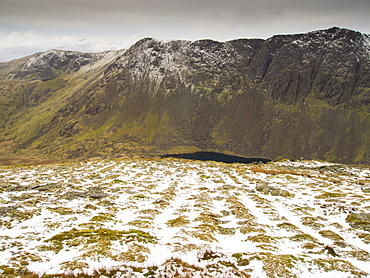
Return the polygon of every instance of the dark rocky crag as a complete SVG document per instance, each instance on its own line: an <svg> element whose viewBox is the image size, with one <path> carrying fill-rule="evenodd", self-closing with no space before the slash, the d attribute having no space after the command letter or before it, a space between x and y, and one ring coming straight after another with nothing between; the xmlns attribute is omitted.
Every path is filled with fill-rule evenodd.
<svg viewBox="0 0 370 278"><path fill-rule="evenodd" d="M130 153L149 154L181 153L197 151L216 151L248 157L261 157L269 159L290 158L322 159L327 161L370 164L370 36L338 27L304 34L275 36L269 39L240 39L223 43L210 40L191 41L161 41L149 38L141 40L126 51L93 54L59 51L51 51L20 60L0 64L0 148L2 156L33 155L62 158L82 158Z"/></svg>

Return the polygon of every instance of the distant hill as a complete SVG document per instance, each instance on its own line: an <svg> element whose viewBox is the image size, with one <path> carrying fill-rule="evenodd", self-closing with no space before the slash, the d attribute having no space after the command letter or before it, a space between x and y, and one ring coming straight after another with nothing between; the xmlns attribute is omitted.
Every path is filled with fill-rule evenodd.
<svg viewBox="0 0 370 278"><path fill-rule="evenodd" d="M269 159L290 158L322 159L327 161L370 164L370 36L350 30L335 28L294 35L277 35L266 40L258 39L241 39L225 42L218 42L210 40L188 41L163 41L150 38L142 39L127 50L94 54L53 50L10 62L0 64L0 156L38 156L46 158L83 158L129 154L170 154L203 151L219 152L247 157L259 157Z"/></svg>

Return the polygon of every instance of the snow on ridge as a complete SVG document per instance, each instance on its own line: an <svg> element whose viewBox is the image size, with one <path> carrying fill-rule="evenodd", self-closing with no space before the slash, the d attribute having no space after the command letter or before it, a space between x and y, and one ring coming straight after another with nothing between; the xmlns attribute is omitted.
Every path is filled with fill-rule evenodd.
<svg viewBox="0 0 370 278"><path fill-rule="evenodd" d="M66 55L67 53L75 55L79 54L79 52L75 51L70 51L58 50L52 49L54 50L49 50L45 52L38 54L37 54L29 59L27 63L24 65L23 69L31 69L37 66L45 66L48 64L51 57L56 57L60 59L60 60L64 60L67 58Z"/></svg>
<svg viewBox="0 0 370 278"><path fill-rule="evenodd" d="M152 82L158 85L162 82L165 76L169 73L187 84L184 75L194 69L194 65L199 65L196 67L212 67L219 68L226 63L232 63L237 60L237 53L231 44L226 42L216 46L217 42L210 40L200 40L196 41L180 40L163 40L147 38L138 42L125 53L117 62L123 67L128 67L133 77L138 79L147 78Z"/></svg>
<svg viewBox="0 0 370 278"><path fill-rule="evenodd" d="M370 35L364 34L362 34L363 40L364 40L364 44L366 47L370 47Z"/></svg>
<svg viewBox="0 0 370 278"><path fill-rule="evenodd" d="M86 73L103 67L109 64L122 55L127 51L123 48L122 50L110 51L103 52L99 53L97 53L97 59L88 64L81 67L79 71L81 73Z"/></svg>
<svg viewBox="0 0 370 278"><path fill-rule="evenodd" d="M119 63L124 66L134 67L133 74L138 78L143 78L147 73L150 80L154 81L159 84L164 79L164 71L167 70L173 72L177 72L181 77L181 72L187 68L182 63L186 58L186 50L191 42L183 40L168 40L148 39L144 39L143 42L130 48L126 55L130 55L130 59L127 59L127 56L123 55Z"/></svg>
<svg viewBox="0 0 370 278"><path fill-rule="evenodd" d="M364 34L362 34L362 37L365 50L367 50L368 58L369 60L370 58L370 35Z"/></svg>
<svg viewBox="0 0 370 278"><path fill-rule="evenodd" d="M123 54L125 50L110 51L106 51L98 53L83 53L78 51L74 51L58 50L54 49L41 53L37 54L30 58L22 67L21 71L30 71L44 69L51 67L61 68L72 63L74 67L78 67L75 69L83 68L87 72L89 67L92 69L100 67L112 61L116 57ZM95 65L93 64L98 63Z"/></svg>

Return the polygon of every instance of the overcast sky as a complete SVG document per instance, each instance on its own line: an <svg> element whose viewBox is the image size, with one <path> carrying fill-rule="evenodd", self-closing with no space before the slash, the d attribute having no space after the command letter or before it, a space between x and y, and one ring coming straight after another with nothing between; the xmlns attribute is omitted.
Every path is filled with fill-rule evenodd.
<svg viewBox="0 0 370 278"><path fill-rule="evenodd" d="M0 62L55 48L94 52L127 48L142 37L152 37L162 39L183 39L194 40L206 38L223 41L239 38L267 38L277 34L304 33L310 31L329 28L335 26L351 29L365 33L370 33L370 0L0 0Z"/></svg>

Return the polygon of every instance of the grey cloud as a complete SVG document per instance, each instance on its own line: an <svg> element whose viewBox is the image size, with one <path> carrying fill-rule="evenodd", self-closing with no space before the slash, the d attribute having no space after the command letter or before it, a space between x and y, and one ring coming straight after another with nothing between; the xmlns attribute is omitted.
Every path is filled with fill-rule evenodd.
<svg viewBox="0 0 370 278"><path fill-rule="evenodd" d="M55 33L86 36L104 36L109 35L113 37L137 35L153 36L169 38L197 39L206 37L221 40L232 39L238 37L268 37L277 33L303 32L335 26L351 28L364 32L370 33L370 20L368 14L370 7L370 0L273 0L144 0L21 0L1 0L0 17L0 30L10 32L14 29L23 31L34 30L41 33L55 34Z"/></svg>
<svg viewBox="0 0 370 278"><path fill-rule="evenodd" d="M134 1L130 0L107 0L103 1L91 0L63 0L35 0L31 1L27 0L2 0L1 9L0 13L2 20L19 20L41 22L47 18L52 19L54 18L56 22L72 20L78 22L97 22L105 20L109 20L115 22L125 22L131 20L142 20L146 21L153 20L165 20L176 19L181 21L191 19L206 20L213 17L208 16L217 14L226 17L238 15L239 19L247 21L253 18L269 19L267 17L282 14L287 14L296 12L315 13L332 12L337 11L360 12L370 7L370 1L360 0L347 1L341 0L323 0L319 1L295 0L277 0L273 1L261 0L257 1L225 0L136 0Z"/></svg>

